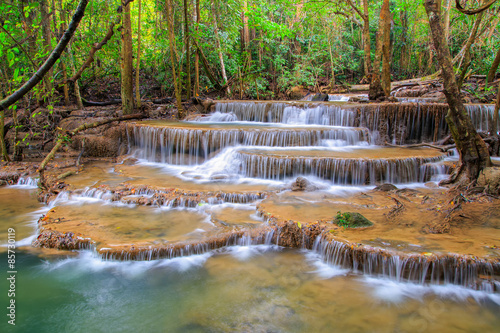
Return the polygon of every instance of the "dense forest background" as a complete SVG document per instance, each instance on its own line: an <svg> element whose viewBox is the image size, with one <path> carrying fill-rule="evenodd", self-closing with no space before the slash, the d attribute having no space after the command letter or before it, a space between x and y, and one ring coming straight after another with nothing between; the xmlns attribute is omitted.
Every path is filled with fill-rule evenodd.
<svg viewBox="0 0 500 333"><path fill-rule="evenodd" d="M121 40L130 23L133 61L133 72L139 71L139 92L142 98L174 95L176 81L184 99L216 90L231 98L285 99L291 87L303 86L313 90L334 91L351 84L368 82L371 63L375 56L381 1L238 0L169 0L165 1L135 0L122 11L121 2L113 0L94 0L89 2L82 21L64 54L41 84L25 97L25 102L44 100L48 106L64 102L64 86L69 89L66 98L75 96L75 87L63 83L76 83L84 97L102 100L120 97ZM78 2L63 0L3 0L0 5L0 94L7 96L29 78L54 48L71 18ZM466 75L488 75L500 48L500 6L496 3L480 15L464 15L455 8L455 1L446 0L441 3L446 37L449 43L457 74L464 70ZM439 70L426 13L421 1L390 0L390 72L392 81L431 75ZM478 6L481 1L469 1L463 5ZM90 66L81 73L80 69L85 63ZM464 51L470 43L470 56Z"/></svg>

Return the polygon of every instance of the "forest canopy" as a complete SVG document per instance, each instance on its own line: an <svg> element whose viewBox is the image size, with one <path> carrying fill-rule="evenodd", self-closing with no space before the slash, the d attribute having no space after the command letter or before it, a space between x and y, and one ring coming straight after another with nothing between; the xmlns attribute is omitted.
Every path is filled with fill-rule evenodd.
<svg viewBox="0 0 500 333"><path fill-rule="evenodd" d="M130 15L133 67L139 68L141 87L139 92L143 98L151 94L174 96L174 82L179 82L179 92L184 98L218 89L223 91L232 98L278 99L284 97L290 87L301 86L316 88L328 86L355 84L367 79L369 63L375 56L379 16L382 1L316 1L294 0L256 1L244 0L170 0L166 1L136 0L128 4ZM124 22L120 1L94 0L89 2L82 20L69 46L45 79L43 89L40 85L32 91L26 101L36 98L50 104L63 102L63 83L75 76L91 56L93 60L76 81L84 95L89 94L106 99L118 90L112 88L120 79L121 38ZM33 74L54 48L71 18L78 2L62 0L7 0L0 3L0 51L1 93L3 97L14 91ZM392 81L431 75L439 70L425 9L421 1L390 0L391 25L390 30L390 72ZM478 25L478 15L465 15L457 9L455 1L446 0L441 3L446 37L449 44L455 70L459 73L466 64L465 48L473 30L477 30L470 49L470 62L465 75L488 75L500 48L500 5L496 3L484 12ZM479 8L482 1L461 1L463 8ZM170 29L174 41L170 45ZM368 27L368 36L362 32ZM104 86L94 82L105 82Z"/></svg>

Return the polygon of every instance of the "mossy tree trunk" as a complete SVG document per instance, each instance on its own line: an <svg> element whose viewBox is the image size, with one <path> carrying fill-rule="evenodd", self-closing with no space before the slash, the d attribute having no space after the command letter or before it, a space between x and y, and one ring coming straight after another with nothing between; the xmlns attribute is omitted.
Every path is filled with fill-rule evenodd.
<svg viewBox="0 0 500 333"><path fill-rule="evenodd" d="M425 0L424 4L429 20L432 37L444 83L444 91L449 107L449 112L446 118L460 156L460 166L446 183L457 182L467 184L476 180L481 170L491 165L488 149L485 143L475 129L463 103L456 79L453 71L452 60L442 24L440 6L441 2L437 0Z"/></svg>

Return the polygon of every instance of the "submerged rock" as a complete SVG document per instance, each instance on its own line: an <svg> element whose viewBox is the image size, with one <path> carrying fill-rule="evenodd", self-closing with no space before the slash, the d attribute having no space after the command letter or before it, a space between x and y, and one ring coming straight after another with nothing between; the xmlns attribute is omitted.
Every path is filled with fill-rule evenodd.
<svg viewBox="0 0 500 333"><path fill-rule="evenodd" d="M303 177L298 177L294 183L292 184L291 189L293 191L314 191L318 189L318 187L312 184L310 181Z"/></svg>
<svg viewBox="0 0 500 333"><path fill-rule="evenodd" d="M388 192L393 190L397 190L398 189L395 185L387 183L378 186L374 188L375 191L379 191Z"/></svg>
<svg viewBox="0 0 500 333"><path fill-rule="evenodd" d="M361 214L356 212L349 212L341 213L339 212L333 221L336 224L343 227L356 228L369 227L373 225L373 223L366 218Z"/></svg>

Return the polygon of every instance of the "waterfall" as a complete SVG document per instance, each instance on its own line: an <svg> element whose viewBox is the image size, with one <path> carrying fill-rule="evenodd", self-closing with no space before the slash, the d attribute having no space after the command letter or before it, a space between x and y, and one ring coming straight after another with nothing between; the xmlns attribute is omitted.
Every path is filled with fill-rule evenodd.
<svg viewBox="0 0 500 333"><path fill-rule="evenodd" d="M492 125L495 106L493 104L489 105L483 104L467 104L466 109L468 113L471 118L473 125L477 131L482 132L488 132L490 126ZM500 118L497 124L497 129L500 129Z"/></svg>
<svg viewBox="0 0 500 333"><path fill-rule="evenodd" d="M418 254L409 254L397 253L382 249L363 246L358 247L351 244L328 239L318 236L312 249L321 256L323 260L329 264L359 270L365 274L385 277L396 281L403 282L442 284L453 284L489 292L493 292L496 287L494 277L500 270L500 264L463 256L452 255L426 257Z"/></svg>
<svg viewBox="0 0 500 333"><path fill-rule="evenodd" d="M255 153L249 153L242 150L237 153L237 159L241 161L241 173L248 177L277 180L282 180L303 175L312 175L339 185L360 185L382 183L399 183L424 182L430 180L433 174L429 168L421 168L422 164L440 161L445 157L416 157L396 159L363 159L341 158L316 158L271 156Z"/></svg>
<svg viewBox="0 0 500 333"><path fill-rule="evenodd" d="M240 121L269 122L291 124L311 124L335 126L354 126L354 122L356 115L356 110L329 103L321 103L313 102L309 103L261 102L225 102L216 104L215 111L221 113L232 114Z"/></svg>
<svg viewBox="0 0 500 333"><path fill-rule="evenodd" d="M180 165L190 165L203 163L213 153L221 149L240 145L249 146L286 147L298 146L302 147L326 145L332 141L340 141L342 145L358 145L370 141L368 130L361 128L292 128L281 127L277 128L255 127L205 129L145 126L141 125L133 127L133 134L135 145L139 149L136 154L137 157L152 162L157 162Z"/></svg>

